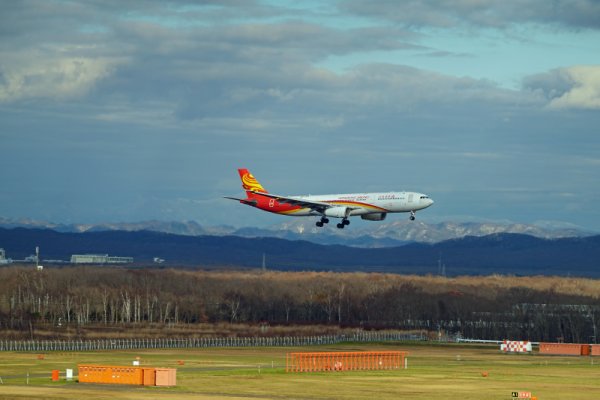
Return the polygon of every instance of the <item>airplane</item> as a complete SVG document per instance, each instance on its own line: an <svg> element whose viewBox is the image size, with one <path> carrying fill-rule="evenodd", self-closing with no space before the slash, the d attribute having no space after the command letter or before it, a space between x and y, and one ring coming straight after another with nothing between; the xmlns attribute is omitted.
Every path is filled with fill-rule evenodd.
<svg viewBox="0 0 600 400"><path fill-rule="evenodd" d="M427 195L415 192L391 192L296 196L283 196L269 193L246 168L238 169L243 188L246 192L247 198L224 197L262 210L278 214L290 216L320 216L320 220L316 222L316 226L322 227L329 222L329 218L340 218L341 222L337 224L337 228L341 229L350 224L349 217L354 216L360 216L363 220L376 221L381 221L385 219L388 213L397 213L410 212L410 220L415 220L415 213L432 205L434 201Z"/></svg>

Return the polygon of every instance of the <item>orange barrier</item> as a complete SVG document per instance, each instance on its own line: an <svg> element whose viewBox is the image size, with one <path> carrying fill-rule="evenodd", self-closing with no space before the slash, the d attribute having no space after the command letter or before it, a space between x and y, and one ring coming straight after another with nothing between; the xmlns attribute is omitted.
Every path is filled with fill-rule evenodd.
<svg viewBox="0 0 600 400"><path fill-rule="evenodd" d="M335 371L366 370L384 370L404 368L407 352L395 351L383 351L379 352L313 352L287 353L286 358L286 372L312 372Z"/></svg>
<svg viewBox="0 0 600 400"><path fill-rule="evenodd" d="M176 386L176 369L168 368L156 368L120 366L86 365L78 365L79 373L79 382L86 383L98 383L121 384L155 386Z"/></svg>
<svg viewBox="0 0 600 400"><path fill-rule="evenodd" d="M590 345L586 344L560 343L539 343L539 351L541 354L564 355L573 355L577 356L590 354Z"/></svg>
<svg viewBox="0 0 600 400"><path fill-rule="evenodd" d="M584 356L588 356L590 355L591 345L587 344L582 344L581 351L581 355Z"/></svg>
<svg viewBox="0 0 600 400"><path fill-rule="evenodd" d="M59 370L52 370L52 374L51 379L53 381L58 381L59 379Z"/></svg>
<svg viewBox="0 0 600 400"><path fill-rule="evenodd" d="M591 347L591 356L600 356L600 345L594 344L593 344L589 347Z"/></svg>

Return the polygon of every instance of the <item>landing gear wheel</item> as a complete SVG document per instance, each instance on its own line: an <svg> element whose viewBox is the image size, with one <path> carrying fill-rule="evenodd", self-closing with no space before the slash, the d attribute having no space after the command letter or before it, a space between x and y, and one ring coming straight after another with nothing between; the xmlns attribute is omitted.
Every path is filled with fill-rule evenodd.
<svg viewBox="0 0 600 400"><path fill-rule="evenodd" d="M316 222L316 226L321 227L323 227L325 223L326 224L329 223L329 219L325 217L321 217L320 221Z"/></svg>
<svg viewBox="0 0 600 400"><path fill-rule="evenodd" d="M349 225L350 223L350 221L346 219L345 219L341 222L345 225Z"/></svg>
<svg viewBox="0 0 600 400"><path fill-rule="evenodd" d="M343 223L338 223L337 226L337 228L342 229L344 228L345 224Z"/></svg>
<svg viewBox="0 0 600 400"><path fill-rule="evenodd" d="M415 212L413 211L411 211L411 214L409 218L412 222L413 221L416 219L415 214Z"/></svg>

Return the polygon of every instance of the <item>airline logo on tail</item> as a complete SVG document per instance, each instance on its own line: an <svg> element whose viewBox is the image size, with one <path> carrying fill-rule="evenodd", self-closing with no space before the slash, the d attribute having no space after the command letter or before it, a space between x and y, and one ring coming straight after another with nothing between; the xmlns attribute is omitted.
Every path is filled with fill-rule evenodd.
<svg viewBox="0 0 600 400"><path fill-rule="evenodd" d="M246 191L259 192L268 193L264 188L256 179L247 169L239 169L239 172L243 187Z"/></svg>

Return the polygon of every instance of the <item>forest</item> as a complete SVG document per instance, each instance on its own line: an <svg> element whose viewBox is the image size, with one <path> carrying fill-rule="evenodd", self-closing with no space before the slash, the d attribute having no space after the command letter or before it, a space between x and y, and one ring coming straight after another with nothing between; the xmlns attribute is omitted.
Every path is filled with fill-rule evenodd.
<svg viewBox="0 0 600 400"><path fill-rule="evenodd" d="M424 330L435 334L477 339L583 342L596 343L597 320L600 316L600 281L592 279L536 276L524 277L495 275L447 278L439 276L423 276L376 273L286 272L254 270L133 269L106 267L79 267L47 268L39 272L30 266L0 267L0 338L37 338L36 333L43 329L60 337L60 330L66 327L102 327L106 332L124 327L136 329L142 335L146 326L193 326L201 324L241 324L298 327L317 325L362 329Z"/></svg>

